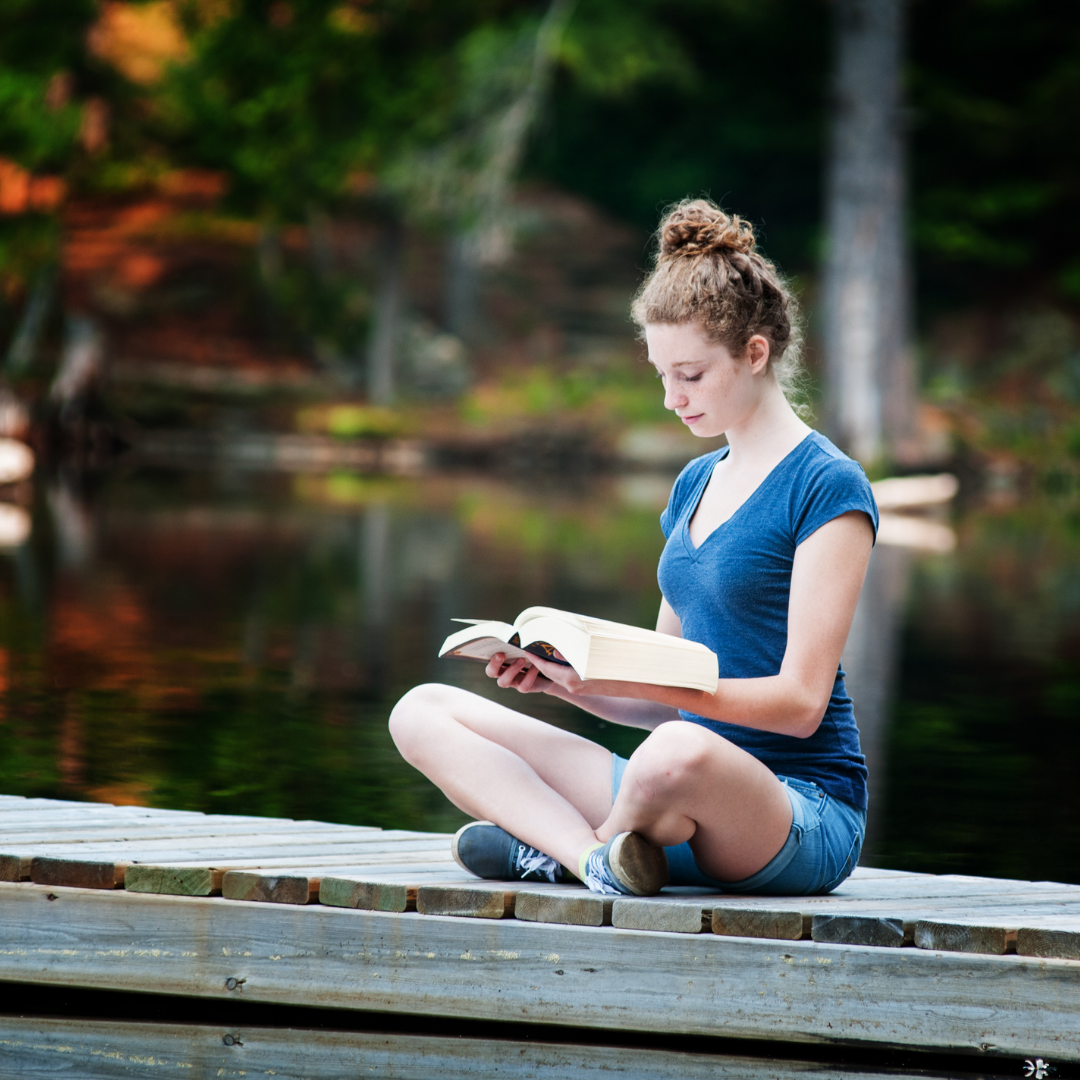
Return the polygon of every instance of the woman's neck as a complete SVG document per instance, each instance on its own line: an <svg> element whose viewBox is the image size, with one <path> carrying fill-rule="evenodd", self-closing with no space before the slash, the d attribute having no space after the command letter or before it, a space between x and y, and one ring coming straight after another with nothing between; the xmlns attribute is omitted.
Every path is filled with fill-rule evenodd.
<svg viewBox="0 0 1080 1080"><path fill-rule="evenodd" d="M793 450L811 430L795 413L779 386L770 379L769 385L763 388L761 399L749 414L725 433L730 447L728 459L733 465L752 467L758 463L775 464Z"/></svg>

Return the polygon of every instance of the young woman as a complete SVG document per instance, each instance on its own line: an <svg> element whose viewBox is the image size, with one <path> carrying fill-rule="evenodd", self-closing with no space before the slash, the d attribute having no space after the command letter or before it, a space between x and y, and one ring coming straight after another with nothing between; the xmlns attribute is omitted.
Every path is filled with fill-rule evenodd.
<svg viewBox="0 0 1080 1080"><path fill-rule="evenodd" d="M475 820L455 836L454 858L482 878L558 881L572 873L598 892L646 895L669 881L745 893L805 894L830 892L857 864L865 828L866 771L840 661L874 542L878 513L863 470L802 421L785 396L796 371L799 336L796 303L773 265L756 252L752 228L704 199L677 204L660 223L657 261L632 308L665 391L665 405L700 438L727 435L727 447L692 461L677 479L660 523L668 540L657 571L663 596L656 629L704 643L718 655L720 676L714 693L627 682L581 681L571 669L545 661L493 657L486 671L502 688L557 696L610 721L652 731L627 761L597 744L460 689L428 684L406 693L391 715L389 728L402 755Z"/></svg>

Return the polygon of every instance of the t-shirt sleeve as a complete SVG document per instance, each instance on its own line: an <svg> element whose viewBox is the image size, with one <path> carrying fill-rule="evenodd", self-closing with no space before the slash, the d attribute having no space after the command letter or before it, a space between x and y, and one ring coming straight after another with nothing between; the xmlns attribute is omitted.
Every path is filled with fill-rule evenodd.
<svg viewBox="0 0 1080 1080"><path fill-rule="evenodd" d="M861 511L867 514L872 524L876 541L879 517L876 503L866 474L858 463L847 458L829 460L810 478L798 503L794 526L795 545L799 545L823 525L849 511Z"/></svg>

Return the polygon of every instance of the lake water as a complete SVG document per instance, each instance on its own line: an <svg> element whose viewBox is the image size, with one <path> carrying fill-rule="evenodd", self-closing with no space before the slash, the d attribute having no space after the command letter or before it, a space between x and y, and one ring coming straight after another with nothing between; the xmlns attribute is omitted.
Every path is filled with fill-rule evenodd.
<svg viewBox="0 0 1080 1080"><path fill-rule="evenodd" d="M424 829L455 829L464 817L397 756L386 730L387 712L405 689L435 679L491 694L628 754L644 734L603 723L557 701L494 691L477 665L435 658L454 616L509 618L529 604L546 604L651 626L660 599L654 572L663 541L657 521L671 477L635 474L544 484L531 479L457 474L411 478L173 473L118 469L94 476L41 479L34 490L30 539L0 555L0 792L135 803L222 813L261 814ZM938 536L956 536L952 551L879 544L845 660L871 766L871 820L864 862L898 868L1080 882L1080 788L1074 771L1080 744L1080 515L1074 500L1048 498L1027 504L1004 498L967 505L934 525Z"/></svg>

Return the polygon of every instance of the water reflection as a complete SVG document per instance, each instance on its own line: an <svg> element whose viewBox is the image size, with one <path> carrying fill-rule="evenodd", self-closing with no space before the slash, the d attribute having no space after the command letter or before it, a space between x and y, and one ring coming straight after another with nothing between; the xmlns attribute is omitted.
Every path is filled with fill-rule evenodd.
<svg viewBox="0 0 1080 1080"><path fill-rule="evenodd" d="M654 571L663 541L656 519L671 478L635 475L551 486L466 475L392 479L349 474L276 478L131 473L101 476L88 486L60 476L38 493L31 537L0 560L0 645L6 682L0 728L0 791L427 828L455 828L462 815L396 755L384 722L396 697L418 682L436 679L495 694L478 667L434 657L452 616L508 617L529 604L544 603L650 626L660 601ZM1020 512L971 512L957 523L959 542L953 552L878 544L844 657L872 775L868 859L887 865L1080 880L1080 804L1062 766L1079 747L1073 721L1080 712L1077 523L1051 507L1042 519ZM556 700L516 697L513 702L629 754L642 735L595 720ZM1036 793L1054 790L1056 813L1048 814Z"/></svg>
<svg viewBox="0 0 1080 1080"><path fill-rule="evenodd" d="M887 730L891 716L900 657L901 623L908 592L914 551L912 547L878 543L875 547L843 656L847 687L854 701L862 746L869 772L870 798L863 862L875 862L881 833L881 821L885 806Z"/></svg>

